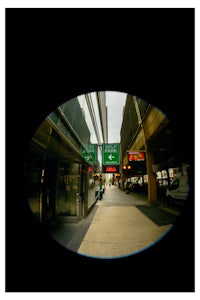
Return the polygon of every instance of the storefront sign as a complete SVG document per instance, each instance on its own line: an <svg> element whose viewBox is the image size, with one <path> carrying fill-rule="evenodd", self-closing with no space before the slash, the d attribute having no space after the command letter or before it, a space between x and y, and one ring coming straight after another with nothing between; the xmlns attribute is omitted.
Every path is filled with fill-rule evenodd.
<svg viewBox="0 0 200 300"><path fill-rule="evenodd" d="M103 166L103 167L102 170L103 168L103 173L119 173L119 166Z"/></svg>
<svg viewBox="0 0 200 300"><path fill-rule="evenodd" d="M129 163L131 161L143 161L145 160L145 156L144 152L140 151L136 152L128 152L128 159Z"/></svg>

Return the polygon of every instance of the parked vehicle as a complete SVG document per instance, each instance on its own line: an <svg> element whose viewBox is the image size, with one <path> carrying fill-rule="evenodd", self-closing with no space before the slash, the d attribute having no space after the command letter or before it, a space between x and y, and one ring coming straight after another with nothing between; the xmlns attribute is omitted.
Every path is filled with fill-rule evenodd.
<svg viewBox="0 0 200 300"><path fill-rule="evenodd" d="M184 200L184 202L187 198L189 190L188 177L189 176L185 175L179 178L175 179L170 186L170 187L167 188L166 193L166 200L169 201L180 200Z"/></svg>

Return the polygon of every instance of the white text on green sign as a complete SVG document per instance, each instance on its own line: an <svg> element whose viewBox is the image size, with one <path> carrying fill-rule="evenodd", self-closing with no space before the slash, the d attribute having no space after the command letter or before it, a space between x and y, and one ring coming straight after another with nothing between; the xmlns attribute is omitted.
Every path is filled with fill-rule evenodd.
<svg viewBox="0 0 200 300"><path fill-rule="evenodd" d="M87 163L92 164L96 164L97 162L97 145L95 144L88 144L84 145L84 146L86 150L86 151L83 149L81 149L81 156L85 159Z"/></svg>
<svg viewBox="0 0 200 300"><path fill-rule="evenodd" d="M102 150L103 158L103 165L108 164L120 164L120 157L119 144L103 144Z"/></svg>

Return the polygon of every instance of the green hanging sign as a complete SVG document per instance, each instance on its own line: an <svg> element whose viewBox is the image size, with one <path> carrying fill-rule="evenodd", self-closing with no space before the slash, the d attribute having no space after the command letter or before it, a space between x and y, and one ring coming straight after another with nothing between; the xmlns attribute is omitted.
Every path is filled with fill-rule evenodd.
<svg viewBox="0 0 200 300"><path fill-rule="evenodd" d="M84 145L84 147L86 149L81 148L81 155L88 164L97 164L97 144L88 144Z"/></svg>
<svg viewBox="0 0 200 300"><path fill-rule="evenodd" d="M120 165L120 149L119 144L115 144L117 143L113 144L103 144L102 147L102 165Z"/></svg>

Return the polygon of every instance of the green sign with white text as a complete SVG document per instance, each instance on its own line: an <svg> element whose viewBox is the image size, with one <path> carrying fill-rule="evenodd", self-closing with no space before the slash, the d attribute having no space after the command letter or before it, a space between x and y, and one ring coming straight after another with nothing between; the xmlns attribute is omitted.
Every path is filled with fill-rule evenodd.
<svg viewBox="0 0 200 300"><path fill-rule="evenodd" d="M120 149L119 144L103 144L102 147L102 164L105 165L120 165Z"/></svg>
<svg viewBox="0 0 200 300"><path fill-rule="evenodd" d="M97 164L97 144L88 144L84 145L85 149L82 148L81 151L81 155L85 160L88 164Z"/></svg>

